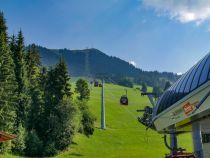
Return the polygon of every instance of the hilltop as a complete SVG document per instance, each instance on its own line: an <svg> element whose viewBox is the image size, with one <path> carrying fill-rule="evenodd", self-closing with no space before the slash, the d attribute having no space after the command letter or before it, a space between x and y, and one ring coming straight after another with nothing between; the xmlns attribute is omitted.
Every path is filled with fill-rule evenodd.
<svg viewBox="0 0 210 158"><path fill-rule="evenodd" d="M79 76L83 76L96 77L102 75L108 76L114 78L125 77L129 77L133 79L133 81L139 84L143 82L147 83L150 86L154 86L157 84L162 87L163 87L166 81L174 82L178 77L177 75L171 72L146 71L139 68L134 67L132 64L117 57L109 56L97 49L92 48L92 49L77 50L61 49L50 49L39 46L38 47L42 61L45 66L50 66L56 64L59 58L62 57L65 59L67 65L72 76L76 77Z"/></svg>

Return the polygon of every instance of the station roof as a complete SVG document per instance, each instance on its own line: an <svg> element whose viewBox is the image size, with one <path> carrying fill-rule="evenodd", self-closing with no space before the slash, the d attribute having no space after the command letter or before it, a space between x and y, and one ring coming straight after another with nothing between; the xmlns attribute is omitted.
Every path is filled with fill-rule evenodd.
<svg viewBox="0 0 210 158"><path fill-rule="evenodd" d="M13 135L12 135L2 132L0 132L0 142L3 142L14 139L17 137Z"/></svg>
<svg viewBox="0 0 210 158"><path fill-rule="evenodd" d="M205 83L210 80L210 53L207 54L207 55L196 64L189 70L178 79L169 89L165 91L159 100L157 104L156 111L156 115L157 115L168 108L187 95L198 88Z"/></svg>

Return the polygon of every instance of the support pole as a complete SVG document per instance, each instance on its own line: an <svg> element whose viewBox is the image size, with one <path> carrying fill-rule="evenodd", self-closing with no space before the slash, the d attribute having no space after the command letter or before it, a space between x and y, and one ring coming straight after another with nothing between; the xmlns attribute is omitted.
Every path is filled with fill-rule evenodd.
<svg viewBox="0 0 210 158"><path fill-rule="evenodd" d="M171 132L170 137L170 146L173 150L171 152L172 155L176 155L177 153L177 147L178 149L177 140L177 136L173 133L175 133L175 129L173 125L170 130L170 134Z"/></svg>
<svg viewBox="0 0 210 158"><path fill-rule="evenodd" d="M105 112L104 97L104 81L102 78L102 85L101 100L101 129L106 129L105 116Z"/></svg>
<svg viewBox="0 0 210 158"><path fill-rule="evenodd" d="M192 133L193 143L194 151L195 155L199 158L203 158L204 157L203 154L203 149L202 140L201 131L201 127L199 122L194 122L192 125Z"/></svg>

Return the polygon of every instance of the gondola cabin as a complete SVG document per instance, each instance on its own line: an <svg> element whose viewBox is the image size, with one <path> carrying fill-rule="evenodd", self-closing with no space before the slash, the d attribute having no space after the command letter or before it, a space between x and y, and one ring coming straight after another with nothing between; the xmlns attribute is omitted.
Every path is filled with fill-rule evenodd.
<svg viewBox="0 0 210 158"><path fill-rule="evenodd" d="M94 87L98 87L99 86L99 82L98 81L94 81Z"/></svg>
<svg viewBox="0 0 210 158"><path fill-rule="evenodd" d="M124 96L121 96L120 100L120 104L123 105L128 105L128 97L126 95L122 95Z"/></svg>
<svg viewBox="0 0 210 158"><path fill-rule="evenodd" d="M197 158L210 158L210 97L209 99L210 91L210 53L209 53L188 71L184 74L167 90L163 94L156 105L153 110L153 117L152 122L157 132L170 135L171 148L175 150L171 152L171 157L181 158L184 154L177 156L178 150L177 144L177 140L176 136L179 134L185 133L187 132L192 133L192 137L194 149L194 152Z"/></svg>

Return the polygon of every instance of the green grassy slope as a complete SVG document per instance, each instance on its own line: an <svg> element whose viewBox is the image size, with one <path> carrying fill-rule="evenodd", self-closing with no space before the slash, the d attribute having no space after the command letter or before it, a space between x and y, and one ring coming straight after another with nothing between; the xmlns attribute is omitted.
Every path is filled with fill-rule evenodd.
<svg viewBox="0 0 210 158"><path fill-rule="evenodd" d="M135 111L138 109L140 109L149 104L147 97L142 97L137 90L132 89L128 88L129 106L121 106L119 103L119 99L121 95L125 93L123 87L115 85L107 84L105 86L105 100L106 116L106 120L107 130L100 130L100 100L101 88L93 88L91 91L91 98L89 102L89 106L91 111L93 112L97 119L95 126L95 130L94 135L88 138L80 134L77 134L74 140L75 143L66 151L57 156L59 158L69 157L70 158L76 158L80 157L85 158L155 158L163 158L165 154L169 152L164 146L162 136L151 130L146 131L144 126L143 126L137 122L137 116L141 115ZM190 135L183 135L179 140L182 147L188 147L187 149L191 150Z"/></svg>

